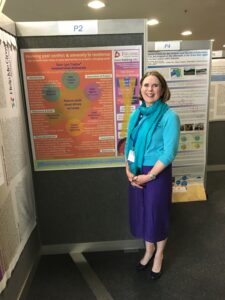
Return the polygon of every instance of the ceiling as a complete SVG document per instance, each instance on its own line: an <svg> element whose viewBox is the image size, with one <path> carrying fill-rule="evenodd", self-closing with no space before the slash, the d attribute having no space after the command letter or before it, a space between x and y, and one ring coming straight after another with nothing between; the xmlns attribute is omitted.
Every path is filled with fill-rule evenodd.
<svg viewBox="0 0 225 300"><path fill-rule="evenodd" d="M116 19L157 18L161 23L153 27L149 26L148 39L150 41L194 40L206 40L215 39L213 46L213 50L222 50L225 43L225 0L132 0L105 0L106 7L99 10L93 10L87 6L88 0L7 0L2 12L7 16L13 20L22 22L31 21L54 21L63 20ZM180 33L185 30L190 30L193 32L192 36L186 37L181 36Z"/></svg>

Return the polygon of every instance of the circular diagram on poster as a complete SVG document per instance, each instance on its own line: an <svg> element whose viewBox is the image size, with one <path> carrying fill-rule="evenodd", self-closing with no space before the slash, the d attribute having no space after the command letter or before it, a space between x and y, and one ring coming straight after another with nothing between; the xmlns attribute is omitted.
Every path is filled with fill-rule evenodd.
<svg viewBox="0 0 225 300"><path fill-rule="evenodd" d="M78 136L83 133L84 130L83 125L80 121L81 120L75 119L69 119L66 123L66 131L72 136Z"/></svg>
<svg viewBox="0 0 225 300"><path fill-rule="evenodd" d="M57 85L52 84L48 84L44 86L42 90L42 95L44 99L50 102L54 102L58 100L60 97L60 91L59 87L55 86Z"/></svg>
<svg viewBox="0 0 225 300"><path fill-rule="evenodd" d="M89 100L98 100L101 96L101 91L100 86L96 83L92 83L87 85L86 85L84 89L84 92L86 96Z"/></svg>
<svg viewBox="0 0 225 300"><path fill-rule="evenodd" d="M74 89L80 85L80 78L79 74L78 74L74 72L65 72L62 77L62 81L64 86L69 89Z"/></svg>

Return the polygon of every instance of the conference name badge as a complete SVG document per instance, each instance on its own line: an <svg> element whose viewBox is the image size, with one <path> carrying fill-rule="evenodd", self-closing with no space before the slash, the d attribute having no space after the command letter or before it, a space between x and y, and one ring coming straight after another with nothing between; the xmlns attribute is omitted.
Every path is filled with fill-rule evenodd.
<svg viewBox="0 0 225 300"><path fill-rule="evenodd" d="M135 152L132 150L130 150L128 156L128 161L133 162L135 162Z"/></svg>

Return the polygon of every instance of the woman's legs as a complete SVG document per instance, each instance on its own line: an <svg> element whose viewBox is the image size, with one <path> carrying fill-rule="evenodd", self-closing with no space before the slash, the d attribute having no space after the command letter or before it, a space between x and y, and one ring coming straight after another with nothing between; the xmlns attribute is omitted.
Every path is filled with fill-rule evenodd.
<svg viewBox="0 0 225 300"><path fill-rule="evenodd" d="M155 250L155 244L147 241L145 241L145 253L143 257L140 262L142 265L146 265L148 263L152 256Z"/></svg>
<svg viewBox="0 0 225 300"><path fill-rule="evenodd" d="M164 250L167 240L166 238L165 240L164 240L157 242L157 247L154 259L152 270L153 272L158 273L161 271L162 264L163 258L163 254Z"/></svg>

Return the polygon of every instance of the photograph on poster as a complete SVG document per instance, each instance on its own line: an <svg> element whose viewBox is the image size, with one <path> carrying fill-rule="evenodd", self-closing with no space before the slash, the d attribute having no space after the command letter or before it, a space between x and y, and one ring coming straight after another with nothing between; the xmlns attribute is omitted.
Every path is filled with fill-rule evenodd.
<svg viewBox="0 0 225 300"><path fill-rule="evenodd" d="M183 71L181 68L171 68L170 70L170 74L172 78L177 78L182 77Z"/></svg>
<svg viewBox="0 0 225 300"><path fill-rule="evenodd" d="M191 124L181 124L180 129L182 131L189 131L204 130L204 123L193 123Z"/></svg>
<svg viewBox="0 0 225 300"><path fill-rule="evenodd" d="M207 68L196 68L196 75L206 75L207 73Z"/></svg>
<svg viewBox="0 0 225 300"><path fill-rule="evenodd" d="M184 76L189 75L187 76L191 75L195 75L195 68L189 67L184 67Z"/></svg>

